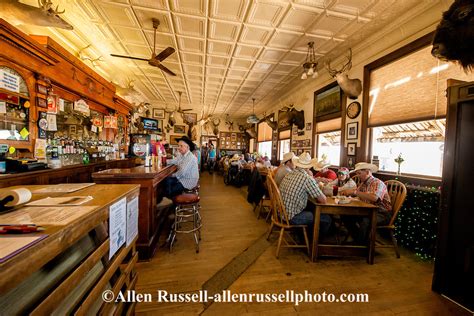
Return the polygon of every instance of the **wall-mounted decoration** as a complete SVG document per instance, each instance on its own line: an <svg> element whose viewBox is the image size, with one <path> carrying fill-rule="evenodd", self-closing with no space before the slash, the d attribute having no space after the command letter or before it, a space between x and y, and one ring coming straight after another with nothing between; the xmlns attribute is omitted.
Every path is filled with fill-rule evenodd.
<svg viewBox="0 0 474 316"><path fill-rule="evenodd" d="M174 133L180 134L184 134L186 130L186 129L185 125L174 125Z"/></svg>
<svg viewBox="0 0 474 316"><path fill-rule="evenodd" d="M178 145L178 143L177 139L179 139L183 136L181 135L170 135L170 145Z"/></svg>
<svg viewBox="0 0 474 316"><path fill-rule="evenodd" d="M43 98L37 97L37 106L39 107L46 108L48 107L47 100Z"/></svg>
<svg viewBox="0 0 474 316"><path fill-rule="evenodd" d="M354 168L355 162L355 158L353 157L348 157L347 163L347 167L350 168Z"/></svg>
<svg viewBox="0 0 474 316"><path fill-rule="evenodd" d="M350 119L354 119L360 114L361 110L361 105L359 102L355 101L351 103L348 105L346 113L348 118L349 117Z"/></svg>
<svg viewBox="0 0 474 316"><path fill-rule="evenodd" d="M183 120L184 122L188 124L195 124L197 121L197 113L184 113L182 114Z"/></svg>
<svg viewBox="0 0 474 316"><path fill-rule="evenodd" d="M294 136L298 135L298 128L295 126L293 126L292 129L292 133Z"/></svg>
<svg viewBox="0 0 474 316"><path fill-rule="evenodd" d="M347 139L350 140L354 139L355 141L358 137L358 122L349 122L351 123L347 123L346 134L347 132Z"/></svg>
<svg viewBox="0 0 474 316"><path fill-rule="evenodd" d="M113 116L104 116L104 128L111 128L116 129L118 128L117 117Z"/></svg>
<svg viewBox="0 0 474 316"><path fill-rule="evenodd" d="M163 109L159 109L153 108L153 113L152 111L153 118L160 119L164 119L165 117L165 110Z"/></svg>
<svg viewBox="0 0 474 316"><path fill-rule="evenodd" d="M77 131L76 126L77 125L69 125L69 136L74 135L75 135Z"/></svg>
<svg viewBox="0 0 474 316"><path fill-rule="evenodd" d="M315 92L314 95L314 109L315 117L320 117L331 114L336 113L341 111L341 90L338 85L334 86L330 83L329 88L324 88Z"/></svg>
<svg viewBox="0 0 474 316"><path fill-rule="evenodd" d="M355 156L356 154L356 143L348 143L347 150L347 155L351 156Z"/></svg>
<svg viewBox="0 0 474 316"><path fill-rule="evenodd" d="M306 129L307 131L311 131L312 125L312 123L310 122L308 123L306 123Z"/></svg>

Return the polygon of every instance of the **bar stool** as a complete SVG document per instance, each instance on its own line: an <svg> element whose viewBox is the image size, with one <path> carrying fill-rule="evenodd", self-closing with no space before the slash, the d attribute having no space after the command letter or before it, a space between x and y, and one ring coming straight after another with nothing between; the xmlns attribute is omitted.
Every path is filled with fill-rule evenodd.
<svg viewBox="0 0 474 316"><path fill-rule="evenodd" d="M200 198L198 194L190 193L184 193L174 197L172 202L176 205L175 212L175 218L170 233L169 239L170 251L171 252L177 233L193 233L196 246L196 253L199 253L199 242L201 238L201 234L200 230L202 226L201 216L199 212L200 206L199 202Z"/></svg>

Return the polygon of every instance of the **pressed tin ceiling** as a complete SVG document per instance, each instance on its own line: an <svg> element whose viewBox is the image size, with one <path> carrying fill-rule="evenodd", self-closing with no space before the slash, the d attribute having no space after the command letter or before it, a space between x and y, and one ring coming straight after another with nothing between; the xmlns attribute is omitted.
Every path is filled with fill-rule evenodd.
<svg viewBox="0 0 474 316"><path fill-rule="evenodd" d="M307 52L307 43L314 40L316 57L321 73L322 61L328 57L335 58L345 53L347 48L359 43L403 14L411 10L424 10L440 1L430 0L300 0L286 1L254 0L114 0L107 1L85 0L53 0L54 4L67 11L61 16L75 27L73 31L24 25L18 27L27 33L49 35L71 52L83 58L85 63L112 82L124 86L130 81L139 94L125 97L134 102L147 101L155 107L175 106L178 101L178 91L182 91L182 107L217 115L229 114L233 117L245 117L252 113L252 98L256 98L256 112L261 112L273 106L273 102L265 102L299 82ZM151 57L153 44L152 18L158 18L160 22L157 34L157 52L169 46L176 48L176 52L162 63L178 75L174 78L145 62L112 57L110 53L146 58ZM22 1L27 4L37 6L37 0Z"/></svg>

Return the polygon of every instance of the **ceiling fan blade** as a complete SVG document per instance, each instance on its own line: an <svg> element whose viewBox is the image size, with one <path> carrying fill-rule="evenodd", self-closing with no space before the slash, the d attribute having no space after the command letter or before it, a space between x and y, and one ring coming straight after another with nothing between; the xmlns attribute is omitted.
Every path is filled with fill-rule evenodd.
<svg viewBox="0 0 474 316"><path fill-rule="evenodd" d="M114 54L109 54L114 57L124 58L136 60L147 61L150 59L148 59L135 57L129 56L120 55Z"/></svg>
<svg viewBox="0 0 474 316"><path fill-rule="evenodd" d="M161 69L165 72L173 76L176 76L176 74L169 69L163 65L162 64L158 64L157 67Z"/></svg>
<svg viewBox="0 0 474 316"><path fill-rule="evenodd" d="M155 57L156 60L162 61L175 52L175 49L172 47L168 47L165 49L156 56Z"/></svg>

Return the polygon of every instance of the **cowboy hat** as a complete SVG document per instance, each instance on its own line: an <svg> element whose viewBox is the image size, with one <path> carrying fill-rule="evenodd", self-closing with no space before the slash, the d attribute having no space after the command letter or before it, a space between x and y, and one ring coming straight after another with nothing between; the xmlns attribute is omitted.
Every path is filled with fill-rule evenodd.
<svg viewBox="0 0 474 316"><path fill-rule="evenodd" d="M186 143L189 147L189 149L191 152L195 150L195 145L187 136L183 136L183 137L176 139L177 142L182 141Z"/></svg>
<svg viewBox="0 0 474 316"><path fill-rule="evenodd" d="M328 161L322 160L320 161L318 161L314 167L315 170L318 171L319 171L330 166L330 163L326 162Z"/></svg>
<svg viewBox="0 0 474 316"><path fill-rule="evenodd" d="M375 165L370 163L364 162L360 162L355 165L355 169L352 172L359 170L369 170L373 173L378 171L378 167Z"/></svg>
<svg viewBox="0 0 474 316"><path fill-rule="evenodd" d="M292 152L288 152L283 155L283 160L282 158L281 164L283 164L290 160L292 160L295 156L296 155Z"/></svg>
<svg viewBox="0 0 474 316"><path fill-rule="evenodd" d="M313 167L314 168L315 167L317 163L317 159L311 159L311 157L309 153L308 152L304 152L298 157L296 157L296 156L292 158L292 161L295 166L298 167L306 169Z"/></svg>
<svg viewBox="0 0 474 316"><path fill-rule="evenodd" d="M229 160L240 160L240 155L236 154L234 154L232 158Z"/></svg>

